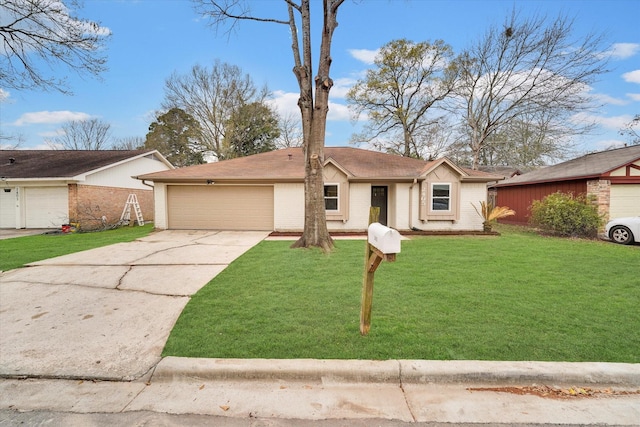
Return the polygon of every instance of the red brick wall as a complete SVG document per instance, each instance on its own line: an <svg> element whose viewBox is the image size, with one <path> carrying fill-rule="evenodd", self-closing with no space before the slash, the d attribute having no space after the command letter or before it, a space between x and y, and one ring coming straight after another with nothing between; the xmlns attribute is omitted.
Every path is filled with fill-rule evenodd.
<svg viewBox="0 0 640 427"><path fill-rule="evenodd" d="M121 188L97 186L90 186L78 184L69 184L69 217L71 223L79 223L81 229L89 230L102 228L103 224L102 217L106 217L106 225L116 224L120 219L129 194L136 194L140 205L144 221L152 221L154 212L153 190L140 190ZM131 219L135 220L135 213L132 208Z"/></svg>

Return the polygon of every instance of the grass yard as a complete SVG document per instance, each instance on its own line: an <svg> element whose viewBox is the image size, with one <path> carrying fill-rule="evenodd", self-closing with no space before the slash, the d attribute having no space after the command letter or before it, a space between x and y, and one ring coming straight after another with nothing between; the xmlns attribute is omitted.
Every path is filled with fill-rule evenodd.
<svg viewBox="0 0 640 427"><path fill-rule="evenodd" d="M26 264L54 257L122 242L128 242L147 235L153 230L153 224L149 223L145 226L123 227L116 229L97 232L60 234L45 234L0 240L0 272L21 267Z"/></svg>
<svg viewBox="0 0 640 427"><path fill-rule="evenodd" d="M264 241L237 260L193 297L178 320L163 352L164 356L235 358L433 359L640 362L640 246L621 246L604 242L550 238L512 228L505 228L501 237L420 237L404 242L396 263L383 263L376 272L371 331L365 338L359 334L360 297L364 262L364 241L337 240L335 252L326 255L314 250L291 250L287 241Z"/></svg>

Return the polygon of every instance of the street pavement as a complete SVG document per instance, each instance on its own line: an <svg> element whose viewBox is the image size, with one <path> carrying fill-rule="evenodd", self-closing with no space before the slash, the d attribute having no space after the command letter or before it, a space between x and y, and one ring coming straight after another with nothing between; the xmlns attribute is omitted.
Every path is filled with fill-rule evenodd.
<svg viewBox="0 0 640 427"><path fill-rule="evenodd" d="M162 231L130 243L124 243L42 261L0 275L0 425L180 425L265 426L312 425L482 425L640 425L640 364L459 361L282 360L161 358L161 352L170 331L189 298L233 260L266 237L266 233L238 232ZM571 387L597 392L590 396L565 394L553 397L522 393L524 386L543 385L565 390Z"/></svg>

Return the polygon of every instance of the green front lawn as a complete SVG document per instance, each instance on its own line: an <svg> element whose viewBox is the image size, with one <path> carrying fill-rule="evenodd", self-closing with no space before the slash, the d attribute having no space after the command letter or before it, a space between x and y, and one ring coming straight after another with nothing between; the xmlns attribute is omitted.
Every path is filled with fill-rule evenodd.
<svg viewBox="0 0 640 427"><path fill-rule="evenodd" d="M26 264L54 257L122 242L128 242L147 235L153 230L153 224L148 224L144 226L126 227L98 232L59 234L45 234L0 240L0 270L5 271L20 267Z"/></svg>
<svg viewBox="0 0 640 427"><path fill-rule="evenodd" d="M287 241L264 241L237 260L193 297L178 320L163 352L164 356L227 358L433 359L640 362L640 246L621 246L604 242L543 237L508 227L500 237L420 237L404 242L396 263L383 263L376 272L371 331L365 338L359 334L360 297L364 262L364 241L339 240L333 253L326 255L314 250L291 250Z"/></svg>

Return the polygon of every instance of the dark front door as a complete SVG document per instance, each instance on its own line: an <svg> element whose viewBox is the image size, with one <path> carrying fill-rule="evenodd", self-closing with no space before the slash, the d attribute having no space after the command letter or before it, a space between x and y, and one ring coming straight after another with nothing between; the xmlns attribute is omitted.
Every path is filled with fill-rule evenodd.
<svg viewBox="0 0 640 427"><path fill-rule="evenodd" d="M384 225L387 225L387 186L371 186L371 207L380 207L379 222Z"/></svg>

